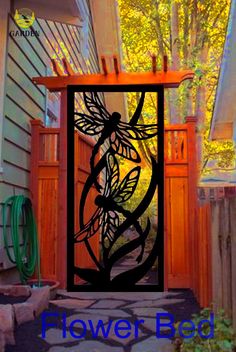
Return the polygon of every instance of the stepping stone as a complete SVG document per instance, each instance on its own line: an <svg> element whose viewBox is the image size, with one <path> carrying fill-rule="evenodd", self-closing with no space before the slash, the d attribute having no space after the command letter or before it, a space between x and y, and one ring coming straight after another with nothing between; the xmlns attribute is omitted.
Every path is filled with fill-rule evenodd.
<svg viewBox="0 0 236 352"><path fill-rule="evenodd" d="M130 336L126 338L123 338L116 336L113 329L111 328L109 335L108 341L111 340L118 342L123 345L127 345L128 344L135 339L137 340L138 339L146 335L146 334L141 331L139 325L138 333L138 337L136 338L134 334L134 324L130 322L131 328L130 332L131 332ZM120 330L120 335L125 335L128 331L128 330L123 332L121 331ZM112 325L114 327L116 322L120 319L118 319L114 321ZM126 325L122 325L126 327L128 326ZM100 335L102 337L103 337L101 333Z"/></svg>
<svg viewBox="0 0 236 352"><path fill-rule="evenodd" d="M168 305L172 305L185 302L187 300L183 299L174 298L170 297L172 298L166 298L159 300L158 305L159 307Z"/></svg>
<svg viewBox="0 0 236 352"><path fill-rule="evenodd" d="M119 307L125 304L126 303L125 301L111 300L101 300L97 302L90 308L106 308L111 309Z"/></svg>
<svg viewBox="0 0 236 352"><path fill-rule="evenodd" d="M88 320L91 320L93 324L93 326L96 326L99 320L102 320L105 325L108 322L109 318L108 316L102 316L102 317L97 314L91 315L93 314L81 314L79 313L68 317L67 316L66 322L66 326L69 327L70 323L75 320L81 320L85 322L88 331L89 329L90 331L90 324L89 326ZM82 328L82 325L78 323L74 325L74 328ZM87 313L87 310L86 311Z"/></svg>
<svg viewBox="0 0 236 352"><path fill-rule="evenodd" d="M59 289L61 290L57 290L58 294L73 298L82 299L88 299L97 300L102 299L100 300L107 299L115 299L120 300L122 297L122 300L136 302L134 301L145 300L154 300L162 298L168 296L173 293L167 292L68 292L65 290Z"/></svg>
<svg viewBox="0 0 236 352"><path fill-rule="evenodd" d="M168 298L164 298L162 299L147 301L140 301L130 304L126 305L125 308L137 308L154 307L160 307L166 305L170 305L180 303L182 303L186 301L183 299Z"/></svg>
<svg viewBox="0 0 236 352"><path fill-rule="evenodd" d="M124 352L124 349L121 347L114 347L98 341L84 341L73 347L64 348L66 347L60 347L56 346L49 349L47 352L95 352Z"/></svg>
<svg viewBox="0 0 236 352"><path fill-rule="evenodd" d="M138 316L138 317L142 316L151 317L156 317L156 314L159 313L168 313L167 311L161 308L156 309L154 308L134 308L133 310L132 308L133 314L134 314Z"/></svg>
<svg viewBox="0 0 236 352"><path fill-rule="evenodd" d="M99 315L112 317L123 318L130 317L130 314L129 314L122 310L116 309L93 309L89 308L91 309L80 310L76 310L76 312L83 314L87 314L92 315L99 316Z"/></svg>
<svg viewBox="0 0 236 352"><path fill-rule="evenodd" d="M152 336L140 342L138 342L132 346L131 351L132 352L174 352L174 347L169 339L166 338L158 339L154 336Z"/></svg>
<svg viewBox="0 0 236 352"><path fill-rule="evenodd" d="M156 333L156 319L154 318L149 318L141 317L140 320L143 319L144 321L145 322L140 325L150 330L155 333ZM170 322L169 321L168 319L160 319L161 324L165 324ZM161 331L166 331L171 330L168 327L164 326L162 328L161 326Z"/></svg>
<svg viewBox="0 0 236 352"><path fill-rule="evenodd" d="M121 264L122 268L124 266L133 266L133 262L129 260L126 260L122 262Z"/></svg>
<svg viewBox="0 0 236 352"><path fill-rule="evenodd" d="M69 342L74 342L76 341L70 334L68 330L66 338L63 338L61 329L51 328L46 331L46 335L45 340L40 333L40 335L37 335L44 341L51 345L68 343Z"/></svg>
<svg viewBox="0 0 236 352"><path fill-rule="evenodd" d="M50 303L59 307L68 308L68 309L75 308L86 308L93 304L96 301L92 300L88 300L70 299L62 299L58 300L54 300L50 301Z"/></svg>

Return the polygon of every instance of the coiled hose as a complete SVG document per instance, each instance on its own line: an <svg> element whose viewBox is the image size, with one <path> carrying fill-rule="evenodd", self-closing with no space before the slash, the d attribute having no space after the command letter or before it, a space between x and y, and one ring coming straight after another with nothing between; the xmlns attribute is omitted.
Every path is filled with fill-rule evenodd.
<svg viewBox="0 0 236 352"><path fill-rule="evenodd" d="M3 205L2 213L3 219L3 236L6 252L10 261L17 266L19 272L21 283L25 284L27 281L33 274L37 267L37 272L40 287L40 259L36 225L33 213L31 200L23 195L18 195L7 198ZM7 209L10 205L10 230L7 232ZM13 256L10 249L13 246ZM23 228L20 232L21 227L23 220ZM8 237L9 231L11 235ZM24 240L22 244L21 238ZM20 235L22 232L22 238ZM11 242L7 239L11 239Z"/></svg>

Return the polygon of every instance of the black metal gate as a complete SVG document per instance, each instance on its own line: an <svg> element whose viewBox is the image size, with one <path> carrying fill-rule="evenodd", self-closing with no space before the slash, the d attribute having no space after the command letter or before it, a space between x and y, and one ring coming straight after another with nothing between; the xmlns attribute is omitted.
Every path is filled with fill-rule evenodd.
<svg viewBox="0 0 236 352"><path fill-rule="evenodd" d="M164 90L163 86L128 85L106 86L74 86L68 86L68 233L68 290L79 291L163 291L164 287ZM90 171L83 188L79 206L79 216L80 230L74 234L74 128L85 134L97 139L90 157ZM133 142L150 139L155 139L157 144L157 156L150 156L151 172L150 181L139 202L134 209L129 209L127 203L132 197L140 181L142 170L140 166L142 155ZM134 113L128 122L124 122L119 112L108 111L99 94L104 92L140 92L140 98ZM144 124L138 122L144 105L146 92L155 92L157 96L157 124ZM149 217L143 226L140 219L157 193L157 229L148 254L144 254L152 225ZM86 245L86 249L94 263L95 268L82 268L75 265L75 246L82 242ZM85 206L91 187L96 188L97 194L95 201L96 209L87 223L84 219ZM119 271L115 276L111 274L115 266L120 263L133 252L138 253L135 265L123 271ZM157 278L153 284L140 284L141 280L152 267L157 259ZM74 102L76 92L81 92L86 109L86 113L76 112ZM93 236L100 236L100 259L95 256L90 241ZM122 178L120 169L127 159L133 166L127 169L125 174ZM127 231L131 228L135 235L131 238L127 238ZM84 284L74 284L77 276L84 280ZM126 234L126 240L117 245L123 235ZM100 151L100 158L96 157Z"/></svg>

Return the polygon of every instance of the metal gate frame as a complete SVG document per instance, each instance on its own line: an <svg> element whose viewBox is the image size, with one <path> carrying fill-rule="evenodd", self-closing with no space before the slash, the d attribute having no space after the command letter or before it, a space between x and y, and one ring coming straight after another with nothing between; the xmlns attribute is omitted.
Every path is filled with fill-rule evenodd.
<svg viewBox="0 0 236 352"><path fill-rule="evenodd" d="M70 291L99 291L97 292L112 291L117 292L131 291L135 292L146 291L156 292L164 290L164 85L154 85L137 84L133 85L67 85L67 112L68 116L67 141L67 289ZM145 285L133 284L129 285L129 277L126 278L126 284L121 285L122 281L115 283L117 284L102 285L102 283L94 285L78 285L74 284L74 277L75 273L74 262L74 236L70 236L74 233L74 126L74 94L77 92L153 92L157 93L158 99L158 112L157 116L158 128L158 139L157 143L158 155L158 160L156 173L158 177L156 181L156 186L158 186L158 224L157 237L154 243L154 247L151 255L147 259L150 269L157 257L158 259L158 283L155 285ZM139 267L139 276L142 269L141 264ZM131 270L130 279L134 274ZM137 266L135 270L137 271Z"/></svg>

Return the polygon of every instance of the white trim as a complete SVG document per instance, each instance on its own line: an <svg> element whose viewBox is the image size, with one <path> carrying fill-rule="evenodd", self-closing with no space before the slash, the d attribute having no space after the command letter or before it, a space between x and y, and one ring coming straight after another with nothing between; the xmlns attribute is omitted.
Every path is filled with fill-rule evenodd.
<svg viewBox="0 0 236 352"><path fill-rule="evenodd" d="M90 0L91 9L92 15L95 38L99 60L100 69L102 73L101 60L101 56L105 56L108 71L110 72L114 71L113 62L113 55L117 55L120 66L122 67L122 53L121 38L119 22L120 22L119 16L118 5L117 0ZM112 94L110 93L104 94L106 104L109 111L119 111L124 119L125 121L128 116L126 98L124 93L118 93Z"/></svg>
<svg viewBox="0 0 236 352"><path fill-rule="evenodd" d="M78 16L82 22L86 17L86 15L83 5L82 7L82 3L81 0L75 0L76 5L78 9Z"/></svg>

